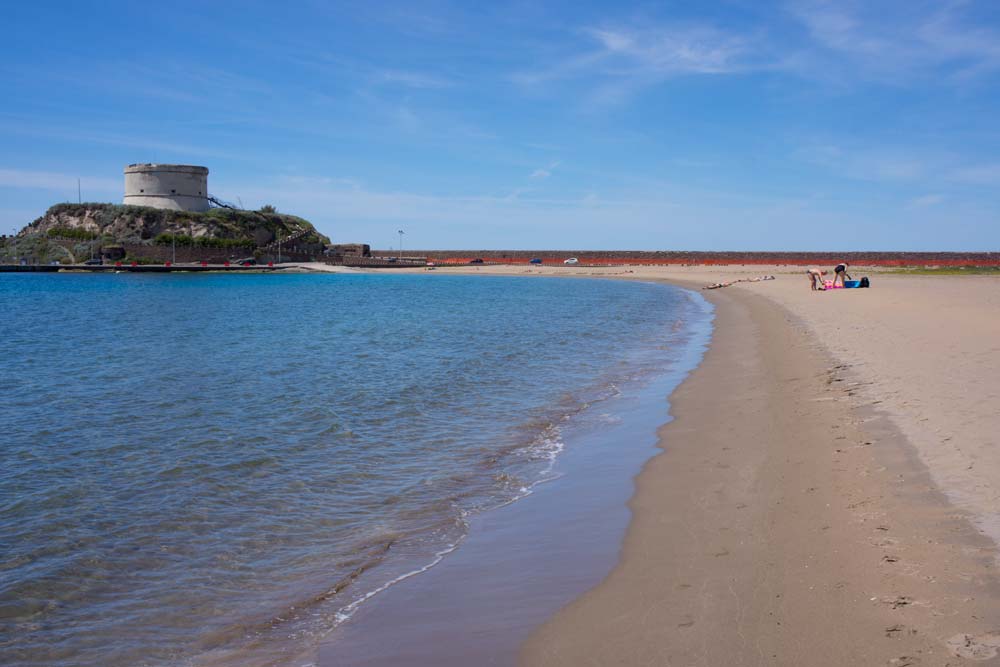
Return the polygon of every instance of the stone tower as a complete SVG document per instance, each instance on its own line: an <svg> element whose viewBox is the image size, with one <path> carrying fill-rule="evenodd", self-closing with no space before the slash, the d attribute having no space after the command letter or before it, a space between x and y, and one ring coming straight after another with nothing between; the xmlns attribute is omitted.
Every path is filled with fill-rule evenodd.
<svg viewBox="0 0 1000 667"><path fill-rule="evenodd" d="M164 209L203 212L210 208L207 185L208 168L201 166L146 163L142 164L131 164L124 169L125 179L125 191L123 203L127 205L145 206Z"/></svg>

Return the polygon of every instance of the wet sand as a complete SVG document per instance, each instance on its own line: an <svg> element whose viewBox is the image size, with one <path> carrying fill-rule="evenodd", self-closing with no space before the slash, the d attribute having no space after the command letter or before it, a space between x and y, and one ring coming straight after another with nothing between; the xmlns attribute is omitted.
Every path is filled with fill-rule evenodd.
<svg viewBox="0 0 1000 667"><path fill-rule="evenodd" d="M774 283L747 283L709 293L718 307L717 332L704 362L671 398L675 420L660 431L663 453L645 466L630 504L634 512L617 567L603 583L559 612L524 645L520 660L524 665L689 664L722 665L943 665L995 658L1000 622L995 543L980 528L991 524L976 503L984 495L960 484L972 478L956 474L961 453L926 452L917 440L945 432L979 455L985 477L1000 472L998 461L983 461L996 446L995 411L978 399L996 395L997 375L990 375L996 355L987 333L998 312L982 313L991 302L992 279L885 276L873 280L873 290L810 294L804 276L778 274ZM640 276L711 281L738 277L738 270L636 272ZM945 394L963 380L980 389L978 398L961 392L951 399L965 408L951 419ZM896 409L918 395L926 409L910 415ZM934 305L953 305L944 323ZM972 295L959 304L953 291Z"/></svg>
<svg viewBox="0 0 1000 667"><path fill-rule="evenodd" d="M558 436L565 445L546 481L535 485L528 496L498 508L472 515L466 539L433 568L399 582L364 602L350 619L337 627L327 638L318 655L318 665L368 667L405 664L447 666L516 664L519 645L551 615L598 583L616 563L620 544L629 520L628 500L634 491L633 477L657 451L656 429L668 419L666 397L700 360L710 334L711 309L703 302L693 307L683 338L673 340L670 369L624 385L587 411L561 424Z"/></svg>

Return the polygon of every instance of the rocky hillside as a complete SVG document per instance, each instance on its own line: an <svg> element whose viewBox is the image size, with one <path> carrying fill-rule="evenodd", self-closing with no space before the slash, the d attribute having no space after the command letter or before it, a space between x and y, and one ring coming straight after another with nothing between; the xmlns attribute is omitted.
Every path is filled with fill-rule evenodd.
<svg viewBox="0 0 1000 667"><path fill-rule="evenodd" d="M133 244L140 243L154 245L172 240L209 246L234 245L253 247L265 247L279 239L294 239L300 244L329 245L329 239L316 231L312 224L299 217L267 211L251 211L217 208L204 213L166 210L144 207L97 203L57 204L18 233L18 238L33 237L72 239L83 241L98 240L104 243Z"/></svg>

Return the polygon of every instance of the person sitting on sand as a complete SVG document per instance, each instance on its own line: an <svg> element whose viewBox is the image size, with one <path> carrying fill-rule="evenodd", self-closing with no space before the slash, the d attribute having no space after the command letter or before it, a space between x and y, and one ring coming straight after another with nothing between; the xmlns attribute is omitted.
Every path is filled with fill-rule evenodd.
<svg viewBox="0 0 1000 667"><path fill-rule="evenodd" d="M815 291L824 289L822 276L824 275L824 272L818 269L813 268L806 271L808 276L809 276L811 284L811 289Z"/></svg>
<svg viewBox="0 0 1000 667"><path fill-rule="evenodd" d="M850 277L846 272L848 265L846 262L842 262L835 267L835 276L832 284L836 287L838 279L842 288L844 284L845 277L849 279Z"/></svg>

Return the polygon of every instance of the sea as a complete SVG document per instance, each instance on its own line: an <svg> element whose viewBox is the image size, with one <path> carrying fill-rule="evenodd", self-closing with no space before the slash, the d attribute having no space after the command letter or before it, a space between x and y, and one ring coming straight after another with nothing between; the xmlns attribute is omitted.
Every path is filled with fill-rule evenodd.
<svg viewBox="0 0 1000 667"><path fill-rule="evenodd" d="M447 275L439 274L0 274L0 664L12 666L312 665L354 623L361 627L342 646L375 636L360 621L376 604L406 606L405 588L422 580L453 592L489 577L449 578L447 564L518 550L517 530L491 540L491 520L522 506L536 518L565 498L589 496L614 476L613 513L603 512L609 555L584 566L546 607L507 593L504 605L534 609L538 621L606 575L627 520L631 480L656 449L656 427L670 419L667 395L698 364L711 332L712 307L696 292L662 284L601 279ZM555 548L520 549L525 563L545 565ZM572 548L574 536L588 530L569 530L558 544ZM556 574L531 585L535 595Z"/></svg>

